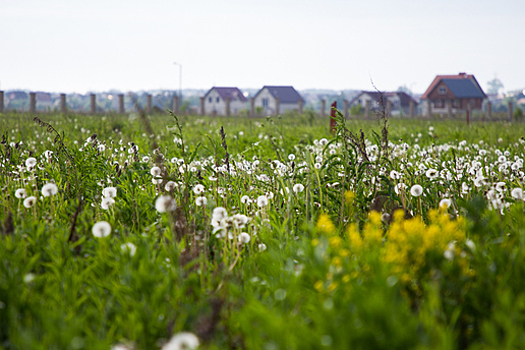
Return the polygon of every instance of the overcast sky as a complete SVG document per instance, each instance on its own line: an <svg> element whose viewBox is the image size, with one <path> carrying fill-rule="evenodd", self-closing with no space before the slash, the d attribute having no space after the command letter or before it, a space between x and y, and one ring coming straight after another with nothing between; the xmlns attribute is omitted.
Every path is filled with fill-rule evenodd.
<svg viewBox="0 0 525 350"><path fill-rule="evenodd" d="M507 90L525 89L525 0L443 0L437 1L415 0L326 0L312 1L273 0L261 1L239 0L105 1L47 0L0 0L0 90L23 89L54 92L81 92L115 89L122 90L179 89L179 68L173 62L182 64L182 88L209 88L213 86L236 86L240 88L259 88L265 85L292 85L299 89L315 88L334 89L372 89L371 79L380 90L394 90L404 84L415 92L423 93L436 74L455 74L465 72L474 74L484 89L488 81L498 76Z"/></svg>

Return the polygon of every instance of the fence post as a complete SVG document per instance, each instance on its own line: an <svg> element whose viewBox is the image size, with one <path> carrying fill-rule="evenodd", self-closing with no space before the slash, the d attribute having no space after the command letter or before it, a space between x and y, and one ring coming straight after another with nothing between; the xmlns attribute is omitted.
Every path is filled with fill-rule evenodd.
<svg viewBox="0 0 525 350"><path fill-rule="evenodd" d="M326 102L325 99L322 99L321 101L321 105L320 116L322 117L326 116L325 115Z"/></svg>
<svg viewBox="0 0 525 350"><path fill-rule="evenodd" d="M449 118L452 118L452 102L451 100L447 100L447 113Z"/></svg>
<svg viewBox="0 0 525 350"><path fill-rule="evenodd" d="M205 115L205 97L200 97L200 115L203 116Z"/></svg>
<svg viewBox="0 0 525 350"><path fill-rule="evenodd" d="M303 108L304 102L301 98L298 102L298 111L301 115L303 112Z"/></svg>
<svg viewBox="0 0 525 350"><path fill-rule="evenodd" d="M487 116L490 121L492 118L492 102L489 101L487 104Z"/></svg>
<svg viewBox="0 0 525 350"><path fill-rule="evenodd" d="M275 100L275 115L279 115L280 111L280 98L277 97Z"/></svg>
<svg viewBox="0 0 525 350"><path fill-rule="evenodd" d="M30 104L29 109L30 113L36 113L36 93L34 92L30 92L29 97L30 95Z"/></svg>
<svg viewBox="0 0 525 350"><path fill-rule="evenodd" d="M428 118L431 118L432 114L432 110L431 101L429 100L427 100L427 114Z"/></svg>
<svg viewBox="0 0 525 350"><path fill-rule="evenodd" d="M415 104L413 100L410 100L409 105L409 117L412 118L415 116Z"/></svg>
<svg viewBox="0 0 525 350"><path fill-rule="evenodd" d="M254 117L255 115L255 99L256 98L252 97L250 99L250 117Z"/></svg>
<svg viewBox="0 0 525 350"><path fill-rule="evenodd" d="M348 100L344 99L343 102L343 114L345 119L348 119L349 117L349 105Z"/></svg>
<svg viewBox="0 0 525 350"><path fill-rule="evenodd" d="M3 113L4 111L4 91L1 91L0 89L0 113Z"/></svg>
<svg viewBox="0 0 525 350"><path fill-rule="evenodd" d="M513 103L509 101L508 104L508 119L510 123L512 121L513 113Z"/></svg>
<svg viewBox="0 0 525 350"><path fill-rule="evenodd" d="M370 116L371 105L371 101L369 100L367 100L365 104L365 118L367 118L367 120Z"/></svg>
<svg viewBox="0 0 525 350"><path fill-rule="evenodd" d="M386 114L388 118L391 115L392 105L391 101L387 99L386 104Z"/></svg>
<svg viewBox="0 0 525 350"><path fill-rule="evenodd" d="M91 94L90 97L90 113L93 115L97 114L96 113L96 96L95 94Z"/></svg>
<svg viewBox="0 0 525 350"><path fill-rule="evenodd" d="M173 110L175 114L178 114L179 112L179 97L176 95L174 95L173 100Z"/></svg>
<svg viewBox="0 0 525 350"><path fill-rule="evenodd" d="M67 111L66 99L66 95L65 93L61 93L60 96L60 110L62 114L65 114Z"/></svg>
<svg viewBox="0 0 525 350"><path fill-rule="evenodd" d="M147 102L147 113L150 114L152 113L152 96L151 94L147 94L146 96Z"/></svg>
<svg viewBox="0 0 525 350"><path fill-rule="evenodd" d="M123 114L125 113L124 106L124 95L122 94L118 94L119 113L119 114Z"/></svg>
<svg viewBox="0 0 525 350"><path fill-rule="evenodd" d="M231 99L230 97L226 97L225 100L225 115L229 117L231 115L231 111L230 106Z"/></svg>

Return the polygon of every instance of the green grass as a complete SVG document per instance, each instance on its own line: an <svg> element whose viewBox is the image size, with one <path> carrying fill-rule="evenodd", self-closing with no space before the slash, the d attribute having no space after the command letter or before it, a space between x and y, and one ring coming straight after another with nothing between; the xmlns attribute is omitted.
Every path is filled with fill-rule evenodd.
<svg viewBox="0 0 525 350"><path fill-rule="evenodd" d="M0 349L108 349L118 344L129 349L158 349L175 334L189 331L198 337L202 349L517 349L525 347L524 233L523 171L525 124L452 121L389 119L387 137L379 120L338 120L338 133L330 134L329 120L303 115L251 119L156 115L107 116L43 115L38 117L52 127L40 126L28 114L3 114L0 150L1 221L0 250ZM112 227L108 237L95 237L92 226L103 220ZM116 187L116 195L105 210L101 205L104 187ZM159 212L160 196L167 196L176 202L176 209ZM45 197L41 189L48 183L56 184L58 193ZM423 188L420 196L410 193L415 184ZM23 203L30 195L35 197L33 207ZM25 189L25 198L16 198L18 189ZM451 204L437 211L444 198ZM137 251L132 255L125 244L131 244Z"/></svg>

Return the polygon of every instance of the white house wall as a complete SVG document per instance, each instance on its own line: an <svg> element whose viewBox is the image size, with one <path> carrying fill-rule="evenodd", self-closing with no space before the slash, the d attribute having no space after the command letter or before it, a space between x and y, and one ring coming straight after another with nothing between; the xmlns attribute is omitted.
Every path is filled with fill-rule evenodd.
<svg viewBox="0 0 525 350"><path fill-rule="evenodd" d="M226 102L221 98L219 94L216 90L212 90L205 98L204 105L204 111L206 115L226 115ZM249 107L246 102L238 101L230 101L230 111L232 115L239 113L241 110L245 110ZM209 101L211 97L211 102Z"/></svg>
<svg viewBox="0 0 525 350"><path fill-rule="evenodd" d="M263 114L270 115L275 113L276 104L276 100L271 94L267 88L264 88L257 96L254 102L254 106L256 109L262 107L263 109ZM299 107L297 103L282 103L282 101L279 105L279 113L282 113L288 110L299 110ZM263 99L268 99L268 106L266 107L263 106Z"/></svg>

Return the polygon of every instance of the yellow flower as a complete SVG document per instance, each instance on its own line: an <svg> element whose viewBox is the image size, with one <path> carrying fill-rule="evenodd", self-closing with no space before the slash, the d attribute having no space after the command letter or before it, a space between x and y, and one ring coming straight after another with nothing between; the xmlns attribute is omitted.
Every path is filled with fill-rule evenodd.
<svg viewBox="0 0 525 350"><path fill-rule="evenodd" d="M331 248L335 249L340 247L342 242L342 239L338 236L333 236L329 238L329 243Z"/></svg>
<svg viewBox="0 0 525 350"><path fill-rule="evenodd" d="M356 250L360 250L363 246L364 245L363 240L360 235L357 229L357 225L355 224L351 224L348 228L348 234L351 247Z"/></svg>
<svg viewBox="0 0 525 350"><path fill-rule="evenodd" d="M314 284L314 288L319 292L322 291L323 287L323 282L319 280L320 281L318 281Z"/></svg>
<svg viewBox="0 0 525 350"><path fill-rule="evenodd" d="M316 226L317 229L326 234L330 234L335 233L336 229L330 218L327 214L323 213L319 215L319 217Z"/></svg>
<svg viewBox="0 0 525 350"><path fill-rule="evenodd" d="M311 241L311 245L315 247L319 244L319 240L316 238Z"/></svg>
<svg viewBox="0 0 525 350"><path fill-rule="evenodd" d="M355 193L352 191L346 191L344 195L345 196L345 200L348 205L352 205L355 198Z"/></svg>

